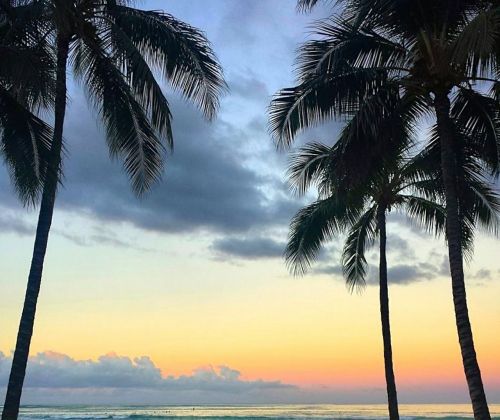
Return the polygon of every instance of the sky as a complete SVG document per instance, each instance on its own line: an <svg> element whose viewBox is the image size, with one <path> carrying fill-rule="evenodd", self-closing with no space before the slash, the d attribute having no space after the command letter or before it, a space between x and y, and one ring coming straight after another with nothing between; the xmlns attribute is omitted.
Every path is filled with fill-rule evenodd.
<svg viewBox="0 0 500 420"><path fill-rule="evenodd" d="M165 86L173 108L175 149L168 159L163 179L144 199L135 199L119 162L110 161L102 130L79 85L72 82L65 132L64 184L58 194L39 300L23 403L183 404L224 403L383 403L385 398L381 333L376 282L376 248L369 252L368 287L361 293L348 293L339 266L342 237L333 239L305 277L290 276L282 257L291 216L314 195L299 199L291 194L285 179L287 155L276 151L268 134L266 110L273 93L294 83L293 65L296 46L309 38L312 21L328 16L329 8L320 6L311 14L297 14L294 0L184 0L144 0L139 6L148 9L162 9L206 32L221 63L230 89L223 99L217 120L208 124L194 108ZM427 236L398 213L389 215L388 257L394 366L401 403L468 402L456 333L444 239ZM0 392L5 390L27 279L37 215L35 208L22 208L12 190L6 170L0 168ZM479 361L489 401L500 403L500 334L500 269L498 240L479 234L473 259L466 267L469 307ZM333 144L342 123L332 123L302 133L297 144L312 140Z"/></svg>

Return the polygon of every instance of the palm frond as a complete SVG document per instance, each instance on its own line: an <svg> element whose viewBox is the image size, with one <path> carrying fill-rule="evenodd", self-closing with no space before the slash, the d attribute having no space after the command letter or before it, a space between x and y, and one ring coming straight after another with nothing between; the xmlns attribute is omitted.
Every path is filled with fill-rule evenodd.
<svg viewBox="0 0 500 420"><path fill-rule="evenodd" d="M436 236L439 236L445 233L446 219L446 211L444 206L436 202L420 196L408 195L401 195L402 200L400 205L406 214L424 230ZM418 184L415 188L419 191Z"/></svg>
<svg viewBox="0 0 500 420"><path fill-rule="evenodd" d="M171 123L172 116L168 102L161 88L155 78L149 66L136 46L132 43L130 39L118 25L112 24L108 31L98 33L101 40L109 38L114 50L113 57L117 62L117 66L122 69L125 78L133 93L135 98L144 110L152 126L159 135L161 137L166 140L169 147L173 148L173 139Z"/></svg>
<svg viewBox="0 0 500 420"><path fill-rule="evenodd" d="M201 31L185 23L178 20L171 15L156 11L146 11L118 5L110 10L114 20L150 65L161 72L175 89L179 90L187 98L193 101L203 112L207 118L212 119L215 115L219 106L219 98L226 88L222 70L206 37Z"/></svg>
<svg viewBox="0 0 500 420"><path fill-rule="evenodd" d="M471 79L482 76L487 77L493 73L496 66L496 57L500 40L500 7L495 6L487 9L482 9L477 13L473 17L461 30L453 41L452 48L452 60L456 63L466 68L468 75Z"/></svg>
<svg viewBox="0 0 500 420"><path fill-rule="evenodd" d="M366 99L369 93L375 91L381 86L385 76L383 71L359 69L354 68L338 75L319 75L311 78L297 86L280 90L274 97L269 108L269 125L271 133L277 147L284 148L289 147L298 132L316 125L321 122L337 118L341 116L345 117L353 114Z"/></svg>
<svg viewBox="0 0 500 420"><path fill-rule="evenodd" d="M436 31L440 36L449 37L455 34L468 22L470 18L477 10L478 4L484 2L475 0L421 0L417 1L385 0L342 0L344 7L343 15L350 18L356 18L361 21L368 21L370 25L383 29L392 36L404 37L408 39L412 38L424 28Z"/></svg>
<svg viewBox="0 0 500 420"><path fill-rule="evenodd" d="M479 227L488 232L496 233L498 228L498 215L500 209L498 205L498 196L492 185L492 180L488 178L482 158L483 152L476 139L466 135L455 126L456 148L456 155L457 159L455 168L457 179L457 190L459 209L459 215L462 222L461 242L465 257L471 258L473 250L474 231ZM440 167L441 155L439 138L435 127L431 133L431 139L428 145L413 161L409 166L413 166L405 176L410 181L407 185L409 189L427 200L438 204L444 208L444 189ZM424 227L426 223L421 223Z"/></svg>
<svg viewBox="0 0 500 420"><path fill-rule="evenodd" d="M394 171L398 171L405 155L414 142L411 119L408 115L407 104L403 104L399 98L399 94L389 85L364 101L352 119L344 126L336 143L332 148L330 160L330 165L325 165L318 183L320 193L327 196L331 190L340 185L342 189L358 191L362 195L368 194L375 180L386 179Z"/></svg>
<svg viewBox="0 0 500 420"><path fill-rule="evenodd" d="M288 178L294 192L300 195L305 194L311 185L318 183L325 172L328 171L327 167L332 164L332 148L320 143L309 143L301 148L292 155L288 169Z"/></svg>
<svg viewBox="0 0 500 420"><path fill-rule="evenodd" d="M373 31L354 25L349 21L336 16L325 20L317 22L314 27L314 33L319 39L312 40L305 43L300 47L297 62L297 70L299 77L299 81L305 81L310 74L335 74L341 72L346 68L382 68L389 74L405 74L404 70L406 53L406 49L395 42Z"/></svg>
<svg viewBox="0 0 500 420"><path fill-rule="evenodd" d="M51 107L54 101L55 81L55 55L50 39L46 34L50 31L52 25L46 20L44 2L21 2L21 3L9 5L8 12L2 14L3 23L0 28L0 54L3 58L0 62L0 79L3 86L8 89L17 100L32 110Z"/></svg>
<svg viewBox="0 0 500 420"><path fill-rule="evenodd" d="M498 234L500 209L500 195L491 182L487 178L476 173L466 173L464 183L462 181L460 199L460 211L463 217L467 217L471 225L480 228L489 233Z"/></svg>
<svg viewBox="0 0 500 420"><path fill-rule="evenodd" d="M351 228L348 233L346 241L343 249L342 260L343 273L348 287L352 292L355 288L362 289L366 284L365 279L367 263L365 255L365 250L373 244L376 236L376 215L377 207L373 206L365 212Z"/></svg>
<svg viewBox="0 0 500 420"><path fill-rule="evenodd" d="M43 184L47 170L49 159L52 137L52 130L48 125L25 108L4 89L0 85L0 151L7 164L12 182L23 204L35 204L43 188Z"/></svg>
<svg viewBox="0 0 500 420"><path fill-rule="evenodd" d="M309 11L321 1L319 0L298 0L297 5L297 9L304 12Z"/></svg>
<svg viewBox="0 0 500 420"><path fill-rule="evenodd" d="M433 134L428 142L423 149L406 161L401 167L400 173L401 183L401 191L405 190L409 190L413 193L421 195L430 200L435 201L444 194L442 181L440 144L437 136L437 132L434 128Z"/></svg>
<svg viewBox="0 0 500 420"><path fill-rule="evenodd" d="M298 212L291 221L289 237L285 252L285 259L292 272L296 275L301 275L305 273L311 264L317 257L321 248L324 243L343 231L346 227L354 223L359 213L359 209L346 207L346 202L336 197L331 197L326 199L317 201L305 207Z"/></svg>
<svg viewBox="0 0 500 420"><path fill-rule="evenodd" d="M496 175L500 174L500 110L495 99L480 93L471 89L460 89L455 96L451 111L451 115L462 137L468 137L469 147L474 146L477 150L478 155L487 164L492 174Z"/></svg>
<svg viewBox="0 0 500 420"><path fill-rule="evenodd" d="M163 168L164 154L164 147L150 123L146 114L125 80L125 76L116 67L113 61L107 57L98 44L86 44L81 42L75 47L74 64L74 71L77 78L82 80L90 98L103 120L111 156L123 158L125 169L131 178L133 190L140 195L149 189L161 176Z"/></svg>

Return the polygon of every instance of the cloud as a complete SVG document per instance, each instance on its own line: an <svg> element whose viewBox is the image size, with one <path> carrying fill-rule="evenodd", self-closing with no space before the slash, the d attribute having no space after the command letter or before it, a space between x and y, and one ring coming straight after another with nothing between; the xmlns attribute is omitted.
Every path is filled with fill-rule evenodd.
<svg viewBox="0 0 500 420"><path fill-rule="evenodd" d="M209 366L196 369L190 375L172 376L163 376L160 370L149 357L145 356L132 359L112 353L101 356L96 360L76 360L64 354L47 351L30 357L25 384L25 388L65 389L86 388L114 388L118 389L129 388L143 388L170 391L204 391L230 393L238 393L257 390L289 388L294 386L277 381L247 380L242 379L240 372L227 366ZM8 372L13 359L0 352L0 386L7 384Z"/></svg>
<svg viewBox="0 0 500 420"><path fill-rule="evenodd" d="M435 268L433 265L425 263L418 263L414 264L400 264L389 266L387 272L389 284L407 285L413 283L433 279L435 276ZM322 266L314 270L314 273L332 275L340 279L343 279L343 274L341 265L330 264ZM378 286L379 282L378 271L378 265L372 265L369 266L366 278L366 284L369 285Z"/></svg>
<svg viewBox="0 0 500 420"><path fill-rule="evenodd" d="M436 277L438 268L432 264L424 262L418 262L420 263L408 264L398 264L389 266L387 272L389 284L407 285L412 283L430 280ZM311 271L315 274L331 275L340 280L343 280L343 275L342 266L339 264L323 264ZM378 264L369 264L366 278L366 284L376 286L379 284Z"/></svg>
<svg viewBox="0 0 500 420"><path fill-rule="evenodd" d="M438 268L438 274L444 276L449 276L450 274L450 272L449 259L447 255L442 255L441 258L441 262Z"/></svg>
<svg viewBox="0 0 500 420"><path fill-rule="evenodd" d="M72 233L58 229L53 229L53 233L62 237L70 241L79 246L88 247L103 246L109 245L115 248L130 249L143 252L158 252L154 249L140 246L135 242L130 240L119 239L117 235L113 235L112 233L102 229L98 232L87 235L75 233Z"/></svg>
<svg viewBox="0 0 500 420"><path fill-rule="evenodd" d="M212 249L215 253L220 255L240 258L251 259L281 258L286 245L284 242L280 242L270 238L255 237L245 238L230 237L215 240L212 245Z"/></svg>
<svg viewBox="0 0 500 420"><path fill-rule="evenodd" d="M492 274L491 270L487 269L479 269L476 273L471 276L473 279L478 280L491 280L492 278Z"/></svg>
<svg viewBox="0 0 500 420"><path fill-rule="evenodd" d="M415 262L415 254L407 239L395 233L391 233L388 237L388 279L390 284L396 284L405 285L417 282L434 279L442 268L433 263L433 259L425 261ZM343 281L343 273L340 254L341 252L339 243L330 243L326 253L323 253L318 265L312 269L312 273L316 274L331 275ZM379 285L378 268L379 259L377 245L365 251L368 264L368 268L366 276L366 285ZM395 265L391 260L399 262Z"/></svg>
<svg viewBox="0 0 500 420"><path fill-rule="evenodd" d="M400 235L393 232L388 235L387 240L387 249L390 254L394 254L398 258L411 259L415 258L415 253L408 240Z"/></svg>
<svg viewBox="0 0 500 420"><path fill-rule="evenodd" d="M259 103L266 103L270 100L271 94L268 90L266 84L259 79L254 75L243 75L239 77L235 77L232 81L229 82L229 87L232 95L236 95L242 99L255 101Z"/></svg>
<svg viewBox="0 0 500 420"><path fill-rule="evenodd" d="M64 229L52 228L51 234L61 237L79 246L86 247L91 247L103 245L109 245L116 248L131 249L143 252L157 252L157 250L137 245L137 241L120 238L110 230L100 226L89 231L77 232L71 232L68 228ZM0 206L0 234L11 233L20 236L34 237L36 229L34 224L26 221L22 215L15 213L7 207Z"/></svg>
<svg viewBox="0 0 500 420"><path fill-rule="evenodd" d="M195 232L202 230L223 233L245 232L255 227L262 228L286 224L298 206L294 200L282 194L275 194L275 185L279 184L280 171L264 174L247 164L252 154L241 149L249 140L248 133L234 125L221 121L212 125L204 122L197 111L178 100L171 100L174 111L174 133L176 144L174 153L168 157L164 178L144 199L138 200L130 190L128 181L118 162L110 163L103 133L96 126L81 95L73 92L73 101L69 111L66 133L68 154L64 166L65 174L64 185L59 191L56 208L84 213L105 221L127 222L139 228L160 232L176 233ZM0 193L1 202L18 207L4 178ZM24 226L19 225L17 229L27 231Z"/></svg>
<svg viewBox="0 0 500 420"><path fill-rule="evenodd" d="M30 357L23 394L23 404L63 405L74 404L153 405L170 404L179 405L216 404L257 404L370 403L382 403L386 398L383 385L383 376L377 382L360 386L346 385L342 383L301 387L277 381L253 380L244 379L239 371L227 366L206 366L196 369L189 375L164 375L148 356L132 358L111 353L102 356L95 360L76 360L65 354L47 351ZM412 403L466 402L468 397L465 384L454 381L447 383L400 384L398 391L405 402ZM5 390L12 358L0 353L0 392ZM489 385L494 393L500 387L496 381Z"/></svg>
<svg viewBox="0 0 500 420"><path fill-rule="evenodd" d="M417 262L415 263L406 263L391 265L388 266L387 275L389 284L407 285L412 283L431 280L436 277L437 267L431 263L425 262ZM378 285L379 283L378 265L374 265L372 264L368 270L367 279L367 285Z"/></svg>
<svg viewBox="0 0 500 420"><path fill-rule="evenodd" d="M427 280L431 280L435 275L435 267L427 263L421 262L413 265L405 264L394 265L394 266L388 268L388 279L390 283L397 284L407 284L420 281Z"/></svg>
<svg viewBox="0 0 500 420"><path fill-rule="evenodd" d="M22 236L32 236L35 231L35 227L25 221L20 217L16 215L8 209L0 207L0 232L5 233L13 233Z"/></svg>
<svg viewBox="0 0 500 420"><path fill-rule="evenodd" d="M388 214L388 222L399 226L407 229L414 235L418 237L424 239L428 239L436 236L428 232L423 228L419 222L411 218L404 212L396 211ZM442 236L437 236L442 239Z"/></svg>
<svg viewBox="0 0 500 420"><path fill-rule="evenodd" d="M292 64L296 44L303 39L303 29L306 23L323 13L321 6L309 15L296 13L293 1L278 3L263 1L236 3L224 0L206 9L203 2L198 0L198 4L205 9L203 14L192 14L193 8L182 3L171 5L171 12L191 22L206 31L227 72L227 78L232 91L223 99L219 118L210 124L205 122L198 111L167 91L172 110L175 151L168 157L164 179L143 200L137 200L131 192L127 178L118 162L110 163L102 128L98 128L94 113L90 111L80 87L69 82L70 98L65 127L67 155L64 161L65 179L57 198L56 209L70 211L107 222L127 223L139 228L162 233L197 233L201 231L219 234L247 233L256 228L260 232L286 225L299 206L298 201L278 192L283 183L285 157L275 152L266 127L267 121L266 108L271 94L293 79ZM0 175L0 202L9 208L20 209L10 186L5 169ZM288 29L277 33L269 43L269 31L275 27L278 21ZM69 236L66 238L82 245L94 242ZM162 8L163 2L157 1L148 6ZM248 48L251 44L258 43L266 48Z"/></svg>

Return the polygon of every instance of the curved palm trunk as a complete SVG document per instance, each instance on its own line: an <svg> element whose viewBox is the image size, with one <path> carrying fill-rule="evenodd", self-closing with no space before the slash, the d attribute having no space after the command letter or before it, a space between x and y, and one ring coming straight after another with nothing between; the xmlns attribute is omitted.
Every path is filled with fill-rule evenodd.
<svg viewBox="0 0 500 420"><path fill-rule="evenodd" d="M387 274L386 247L386 222L385 209L379 208L377 215L377 221L379 230L380 248L379 274L380 290L380 308L382 329L384 353L384 358L385 374L388 400L389 418L392 420L399 420L399 415L395 377L393 367L389 311L388 281Z"/></svg>
<svg viewBox="0 0 500 420"><path fill-rule="evenodd" d="M51 149L51 159L44 187L40 208L32 259L23 309L18 332L17 339L2 416L2 420L15 420L18 416L21 396L28 358L34 323L37 302L41 281L44 260L53 213L58 180L58 171L61 159L63 127L66 105L66 68L69 45L69 39L62 37L58 37L57 44L57 75L54 134Z"/></svg>
<svg viewBox="0 0 500 420"><path fill-rule="evenodd" d="M475 419L480 420L487 420L491 419L483 386L480 369L477 361L471 325L469 319L466 296L463 267L463 259L461 243L461 224L459 212L456 177L456 156L453 143L454 136L452 123L450 119L450 103L447 92L440 92L435 95L435 109L437 120L437 125L441 148L441 163L446 201L446 215L447 219L446 228L455 316L464 369L467 382Z"/></svg>

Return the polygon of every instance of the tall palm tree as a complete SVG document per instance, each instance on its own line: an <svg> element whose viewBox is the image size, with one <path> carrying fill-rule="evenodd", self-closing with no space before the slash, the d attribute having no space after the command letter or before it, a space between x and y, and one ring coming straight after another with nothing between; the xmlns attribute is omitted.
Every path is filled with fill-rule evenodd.
<svg viewBox="0 0 500 420"><path fill-rule="evenodd" d="M299 194L305 194L313 184L318 188L319 198L298 212L291 222L289 238L285 253L286 260L295 274L303 274L317 257L324 243L347 231L347 236L342 255L342 266L347 285L351 291L365 287L366 265L365 251L379 238L379 273L380 307L389 416L391 420L399 419L396 384L393 366L389 311L388 281L386 251L386 215L393 210L403 212L425 229L438 235L445 232L446 211L443 205L444 197L442 182L439 178L439 144L436 140L429 147L410 159L409 152L412 143L408 126L398 107L398 113L380 123L375 132L362 132L359 120L365 117L362 112L355 116L344 129L338 142L332 148L318 143L309 144L299 149L292 159L289 170L291 184ZM500 198L491 188L485 175L468 163L462 166L460 183L464 205L461 209L469 223L465 224L461 239L463 249L471 252L474 228L478 225L487 230L497 229ZM359 156L364 156L362 164L367 170L360 172Z"/></svg>
<svg viewBox="0 0 500 420"><path fill-rule="evenodd" d="M446 201L446 228L453 297L457 329L464 369L475 418L490 420L490 416L474 345L466 298L463 264L463 250L460 244L460 237L465 221L460 212L460 192L457 187L459 175L455 164L465 152L461 139L464 135L476 144L475 151L478 165L489 170L495 178L499 173L499 131L500 69L498 63L500 43L500 7L495 1L475 0L340 0L340 4L344 6L341 14L316 25L320 39L303 44L299 57L299 85L279 91L271 107L271 121L275 138L281 146L288 146L299 130L329 118L350 115L359 105L383 86L391 85L401 90L406 98L416 102L415 113L422 115L430 112L436 120L436 134L441 145L441 172ZM299 6L306 8L314 6L318 0L299 0Z"/></svg>
<svg viewBox="0 0 500 420"><path fill-rule="evenodd" d="M343 186L325 179L320 180L322 184L327 183L328 193L322 192L318 200L299 211L291 222L289 240L285 253L287 261L295 272L302 273L317 256L324 243L343 233L348 232L342 258L343 271L349 290L360 289L365 285L366 264L365 249L373 244L375 239L379 237L379 268L380 312L382 329L385 375L388 401L389 419L395 420L399 418L396 384L393 366L391 337L389 317L389 302L386 251L386 213L394 208L402 207L428 218L429 222L439 226L444 219L442 207L422 197L403 194L402 190L413 182L413 178L405 179L405 168L401 167L399 172L377 176L361 188L347 191ZM291 167L293 174L303 173L306 166L313 164L321 177L330 176L330 168L339 148L330 148L321 144L314 143L300 149Z"/></svg>
<svg viewBox="0 0 500 420"><path fill-rule="evenodd" d="M225 88L222 71L204 34L198 30L166 13L129 8L127 0L37 0L18 2L13 0L11 5L31 3L38 7L38 29L44 37L53 40L56 55L54 115L54 129L49 158L49 169L44 184L32 260L25 299L2 416L3 420L17 419L33 327L37 301L58 183L57 174L61 166L63 145L63 130L67 99L67 72L70 64L75 78L84 86L91 103L95 106L106 129L106 136L111 155L123 159L125 169L128 173L135 192L140 196L161 176L165 144L172 147L171 112L168 102L154 76L155 70L186 98L194 102L208 119L213 118L217 112L219 95Z"/></svg>

